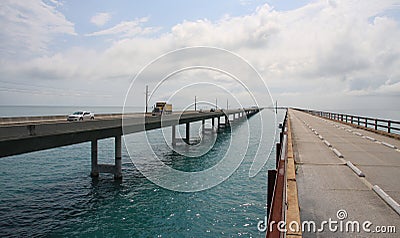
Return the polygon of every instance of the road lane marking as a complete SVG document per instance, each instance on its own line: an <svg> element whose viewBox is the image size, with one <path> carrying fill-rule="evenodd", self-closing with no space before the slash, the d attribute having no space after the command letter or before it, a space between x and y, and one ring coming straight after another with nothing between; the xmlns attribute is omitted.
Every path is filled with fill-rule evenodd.
<svg viewBox="0 0 400 238"><path fill-rule="evenodd" d="M335 148L333 148L332 151L340 158L344 158L344 156L340 153L342 152L340 152Z"/></svg>
<svg viewBox="0 0 400 238"><path fill-rule="evenodd" d="M362 136L362 134L358 132L353 132L353 134L360 136Z"/></svg>
<svg viewBox="0 0 400 238"><path fill-rule="evenodd" d="M364 136L363 138L373 141L376 141L376 139L372 137L368 136Z"/></svg>
<svg viewBox="0 0 400 238"><path fill-rule="evenodd" d="M377 185L374 185L372 189L393 209L399 216L400 214L400 205L392 198Z"/></svg>
<svg viewBox="0 0 400 238"><path fill-rule="evenodd" d="M393 149L396 149L396 146L393 145L382 141L381 143L380 141L381 144Z"/></svg>
<svg viewBox="0 0 400 238"><path fill-rule="evenodd" d="M354 172L360 177L365 177L365 174L353 164L349 161L346 162L346 163L348 167L350 167L353 171Z"/></svg>
<svg viewBox="0 0 400 238"><path fill-rule="evenodd" d="M325 145L326 144L328 147L332 147L332 145L326 140L323 141Z"/></svg>

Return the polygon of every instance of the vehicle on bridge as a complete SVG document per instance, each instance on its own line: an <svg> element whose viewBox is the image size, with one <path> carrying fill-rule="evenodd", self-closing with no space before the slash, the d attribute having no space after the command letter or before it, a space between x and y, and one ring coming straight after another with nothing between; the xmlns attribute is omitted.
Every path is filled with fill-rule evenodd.
<svg viewBox="0 0 400 238"><path fill-rule="evenodd" d="M68 116L67 119L69 121L77 121L90 120L94 120L94 114L89 111L76 111Z"/></svg>
<svg viewBox="0 0 400 238"><path fill-rule="evenodd" d="M164 114L171 114L172 112L172 104L168 104L165 102L156 102L155 106L154 104L154 110L153 108L152 115L154 116Z"/></svg>

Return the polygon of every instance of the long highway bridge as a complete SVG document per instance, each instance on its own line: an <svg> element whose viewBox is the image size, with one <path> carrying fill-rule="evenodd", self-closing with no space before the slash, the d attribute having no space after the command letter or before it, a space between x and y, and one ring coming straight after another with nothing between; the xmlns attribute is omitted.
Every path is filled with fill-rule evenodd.
<svg viewBox="0 0 400 238"><path fill-rule="evenodd" d="M140 113L108 114L96 115L94 120L72 122L68 122L65 116L20 117L0 118L0 157L9 156L75 144L85 142L91 142L91 176L96 177L101 173L112 173L116 179L122 178L121 165L121 138L123 134L127 134L166 127L172 127L172 143L175 144L177 140L175 131L178 124L186 124L186 131L184 141L190 144L190 123L202 120L203 128L206 120L210 120L213 127L217 130L223 127L228 127L231 121L240 120L250 117L263 109L259 108L243 108L245 109L227 110L219 110L212 112L193 111L175 112L171 114L160 116L153 116L151 113L147 114ZM98 164L98 140L112 137L115 137L115 165L103 164Z"/></svg>

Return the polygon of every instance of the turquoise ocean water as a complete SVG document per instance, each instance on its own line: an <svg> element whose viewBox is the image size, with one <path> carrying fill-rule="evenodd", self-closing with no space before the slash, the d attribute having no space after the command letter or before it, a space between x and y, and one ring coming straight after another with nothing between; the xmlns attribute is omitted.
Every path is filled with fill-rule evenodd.
<svg viewBox="0 0 400 238"><path fill-rule="evenodd" d="M84 143L37 152L2 158L0 160L0 237L184 237L264 237L265 235L257 230L258 220L263 220L266 213L267 182L266 171L274 166L274 162L271 158L256 177L250 178L249 171L258 142L257 136L250 136L250 144L246 153L240 148L235 148L238 154L245 153L244 160L236 171L224 182L210 189L198 192L186 193L167 190L151 182L138 171L130 160L127 151L123 149L123 182L114 181L111 175L101 174L99 179L93 179L89 176L90 170L90 143ZM247 123L239 123L232 127L232 131L227 130L218 134L213 148L203 156L193 158L180 155L174 152L163 141L159 134L161 130L148 131L148 135L157 146L155 150L165 164L183 171L198 171L206 169L218 163L232 138L243 138ZM2 110L3 116L17 116L25 114L29 110L29 115L67 114L76 109L65 107L37 107L28 109L21 106ZM114 163L114 139L99 140L99 163ZM261 116L257 115L249 119L249 127L255 134L260 133L258 121ZM142 141L137 141L135 156L145 159L147 151L143 150ZM271 122L263 122L271 142L276 129ZM90 108L99 113L121 112L119 108ZM128 139L140 138L140 134L131 134ZM278 122L282 119L283 112L278 114ZM267 157L269 151L260 151ZM271 114L271 111L265 110L261 113Z"/></svg>

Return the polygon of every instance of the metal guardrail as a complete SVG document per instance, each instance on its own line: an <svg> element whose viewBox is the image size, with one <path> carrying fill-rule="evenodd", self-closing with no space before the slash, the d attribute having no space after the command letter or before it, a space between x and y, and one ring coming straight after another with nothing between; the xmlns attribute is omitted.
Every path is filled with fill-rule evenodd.
<svg viewBox="0 0 400 238"><path fill-rule="evenodd" d="M287 178L286 180L287 157L288 146L287 125L287 111L283 121L280 134L280 142L276 144L276 170L268 170L268 188L267 207L268 211L267 238L273 238L284 237L285 233L278 230L278 222L286 220L286 206L287 202L286 189L287 185L286 184Z"/></svg>
<svg viewBox="0 0 400 238"><path fill-rule="evenodd" d="M315 115L335 120L344 122L349 123L367 128L372 128L370 129L378 130L390 133L400 134L400 121L389 120L376 118L366 117L339 113L322 111L303 109L295 108L293 109L305 112Z"/></svg>

